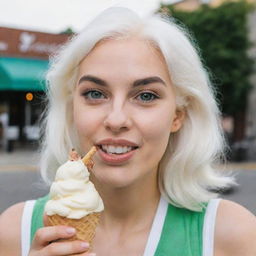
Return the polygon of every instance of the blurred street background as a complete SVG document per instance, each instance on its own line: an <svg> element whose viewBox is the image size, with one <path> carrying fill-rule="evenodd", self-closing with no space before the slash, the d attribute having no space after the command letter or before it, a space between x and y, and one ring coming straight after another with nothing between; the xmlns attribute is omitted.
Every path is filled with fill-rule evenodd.
<svg viewBox="0 0 256 256"><path fill-rule="evenodd" d="M53 55L71 37L77 33L96 15L109 6L126 6L136 11L141 15L147 15L151 13L161 13L170 18L174 18L178 24L182 24L191 34L193 40L200 50L200 55L211 79L221 111L221 120L227 143L230 149L226 154L228 162L225 171L233 170L237 178L238 185L222 193L222 197L238 202L256 214L256 82L256 0L150 0L98 0L92 1L76 0L71 2L67 0L40 0L8 1L0 0L1 5L0 14L0 213L14 203L38 197L47 194L49 188L43 183L40 177L38 165L39 158L38 145L41 135L39 119L45 108L45 74L49 66L49 56Z"/></svg>
<svg viewBox="0 0 256 256"><path fill-rule="evenodd" d="M11 153L7 153L0 151L0 213L10 206L18 202L30 199L35 199L41 196L45 195L49 192L49 188L41 179L38 166L39 155L34 146L27 146L24 148L18 148ZM221 194L221 198L232 200L244 206L256 215L256 202L255 198L256 192L256 188L255 184L256 178L256 163L250 162L251 163L245 162L241 163L236 163L228 164L225 171L233 170L239 185L230 189Z"/></svg>

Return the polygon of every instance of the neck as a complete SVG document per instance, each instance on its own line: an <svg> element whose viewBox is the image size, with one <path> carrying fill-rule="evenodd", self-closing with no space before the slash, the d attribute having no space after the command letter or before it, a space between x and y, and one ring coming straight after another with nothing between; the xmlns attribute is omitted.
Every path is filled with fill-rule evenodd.
<svg viewBox="0 0 256 256"><path fill-rule="evenodd" d="M143 179L143 182L139 182L136 184L120 188L112 188L106 185L97 186L97 181L95 184L98 190L102 197L104 204L104 212L102 216L102 224L105 226L113 227L113 225L123 227L123 228L128 227L137 223L141 223L137 226L143 227L142 226L144 222L144 226L152 222L159 202L160 197L160 193L158 188L157 179L157 173L152 174L155 177L150 177Z"/></svg>

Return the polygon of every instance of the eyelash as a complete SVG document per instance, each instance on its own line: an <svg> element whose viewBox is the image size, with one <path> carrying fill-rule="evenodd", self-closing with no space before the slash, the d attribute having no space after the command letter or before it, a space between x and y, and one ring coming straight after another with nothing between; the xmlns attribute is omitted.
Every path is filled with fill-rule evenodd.
<svg viewBox="0 0 256 256"><path fill-rule="evenodd" d="M159 99L159 96L156 94L152 92L144 91L143 91L138 94L137 95L135 98L138 98L139 96L146 95L150 95L151 99L150 97L150 100L142 100L142 99L140 100L144 103L149 103L157 99ZM153 100L152 98L153 96Z"/></svg>
<svg viewBox="0 0 256 256"><path fill-rule="evenodd" d="M88 95L91 93L96 92L102 94L100 95L104 95L103 92L102 92L98 90L93 89L89 89L82 93L82 94L86 99L91 100L99 100L99 98L97 99L90 98Z"/></svg>
<svg viewBox="0 0 256 256"><path fill-rule="evenodd" d="M96 101L101 100L106 98L105 94L99 90L93 89L89 89L82 93L82 97L83 96L88 100L96 102ZM138 101L145 103L145 104L150 103L155 100L160 98L157 94L152 92L146 91L140 91L142 92L137 93L135 98L136 100L139 96L146 95L144 94L150 95L150 99L149 100L145 100L141 99L141 100L138 99ZM93 98L90 96L89 95L96 92L96 93L100 93L102 95L97 95L101 97L104 96L104 98Z"/></svg>

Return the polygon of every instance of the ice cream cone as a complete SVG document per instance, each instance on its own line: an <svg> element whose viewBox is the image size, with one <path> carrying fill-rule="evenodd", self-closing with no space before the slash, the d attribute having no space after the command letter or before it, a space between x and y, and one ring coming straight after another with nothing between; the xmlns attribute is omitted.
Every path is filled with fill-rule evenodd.
<svg viewBox="0 0 256 256"><path fill-rule="evenodd" d="M83 240L89 243L90 245L89 251L90 250L92 249L92 242L95 235L96 228L99 222L101 212L104 207L100 210L98 208L83 217L78 219L76 218L69 217L62 216L58 214L50 214L46 217L48 217L48 222L49 226L62 225L74 227L76 230L76 234L72 237L69 239L65 239L69 241L78 240ZM92 157L95 153L97 150L95 146L85 155L85 156L82 160L79 155L74 151L71 152L70 157L70 162L74 161L74 165L76 161L81 161L82 165L85 164L88 169L93 167L93 164ZM73 167L68 167L71 168ZM96 190L95 191L97 194Z"/></svg>
<svg viewBox="0 0 256 256"><path fill-rule="evenodd" d="M96 152L97 150L95 146L93 146L89 152L84 156L82 160L85 165L86 165L89 170L91 170L93 168L93 164L92 157Z"/></svg>
<svg viewBox="0 0 256 256"><path fill-rule="evenodd" d="M95 235L95 231L98 224L99 223L100 213L92 213L80 219L72 219L64 217L61 216L56 214L51 216L48 216L48 219L50 226L61 225L70 226L75 228L76 230L76 234L72 237L66 240L69 240L67 241L79 240L83 240L89 243L91 249L91 246L93 239Z"/></svg>

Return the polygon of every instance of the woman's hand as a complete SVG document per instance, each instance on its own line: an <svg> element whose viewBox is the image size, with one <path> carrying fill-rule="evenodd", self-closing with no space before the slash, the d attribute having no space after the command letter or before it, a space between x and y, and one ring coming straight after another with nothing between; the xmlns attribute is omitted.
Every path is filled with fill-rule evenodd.
<svg viewBox="0 0 256 256"><path fill-rule="evenodd" d="M29 256L60 256L75 255L77 254L87 256L92 256L97 254L91 253L86 253L90 245L84 241L78 241L80 240L72 241L56 241L62 239L66 239L72 237L76 232L74 228L65 226L51 226L49 227L44 227L38 230L35 235L29 254Z"/></svg>

